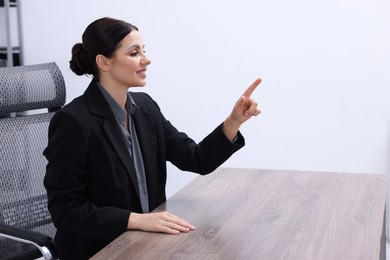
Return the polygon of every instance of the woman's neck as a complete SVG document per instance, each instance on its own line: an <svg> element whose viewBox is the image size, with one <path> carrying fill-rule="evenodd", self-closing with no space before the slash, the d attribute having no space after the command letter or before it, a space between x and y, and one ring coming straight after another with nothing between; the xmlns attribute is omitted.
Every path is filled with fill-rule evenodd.
<svg viewBox="0 0 390 260"><path fill-rule="evenodd" d="M119 86L108 81L102 80L100 79L99 81L103 87L118 104L124 109L125 109L125 106L127 98L128 87Z"/></svg>

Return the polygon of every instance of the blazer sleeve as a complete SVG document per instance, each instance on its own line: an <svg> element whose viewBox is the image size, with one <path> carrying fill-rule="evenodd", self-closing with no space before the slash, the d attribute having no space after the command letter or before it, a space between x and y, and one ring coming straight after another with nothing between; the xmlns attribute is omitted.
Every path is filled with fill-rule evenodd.
<svg viewBox="0 0 390 260"><path fill-rule="evenodd" d="M103 239L112 240L126 230L130 211L113 207L98 207L88 200L85 193L86 181L86 177L88 173L87 157L88 149L88 141L85 124L80 118L67 111L59 110L52 119L49 128L49 140L47 148L44 150L44 154L48 161L44 183L48 196L48 207L52 217L55 226L72 234Z"/></svg>
<svg viewBox="0 0 390 260"><path fill-rule="evenodd" d="M177 130L163 115L158 105L151 97L146 94L143 95L150 101L144 103L151 112L158 116L159 124L162 126L165 146L166 159L180 169L185 171L189 171L201 174L207 174L213 171L227 160L233 154L245 145L245 139L239 131L237 135L237 140L233 143L224 135L222 128L222 123L218 126L208 135L204 138L201 142L197 143L186 134Z"/></svg>
<svg viewBox="0 0 390 260"><path fill-rule="evenodd" d="M245 140L241 133L238 132L236 141L233 143L224 135L222 128L222 123L217 127L198 144L192 139L185 134L176 130L168 121L167 123L166 132L167 152L169 160L177 167L182 170L198 173L203 175L212 172L232 156L237 151L245 145Z"/></svg>

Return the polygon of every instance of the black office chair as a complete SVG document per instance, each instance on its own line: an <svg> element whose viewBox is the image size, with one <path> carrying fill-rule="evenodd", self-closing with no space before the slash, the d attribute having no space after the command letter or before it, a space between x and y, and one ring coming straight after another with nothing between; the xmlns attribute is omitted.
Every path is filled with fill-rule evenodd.
<svg viewBox="0 0 390 260"><path fill-rule="evenodd" d="M49 122L55 112L65 104L65 83L61 72L55 63L0 68L0 259L33 259L42 257L46 259L56 259L55 250L51 243L55 233L55 229L47 208L47 198L43 183L44 174L47 161L42 153L47 144Z"/></svg>

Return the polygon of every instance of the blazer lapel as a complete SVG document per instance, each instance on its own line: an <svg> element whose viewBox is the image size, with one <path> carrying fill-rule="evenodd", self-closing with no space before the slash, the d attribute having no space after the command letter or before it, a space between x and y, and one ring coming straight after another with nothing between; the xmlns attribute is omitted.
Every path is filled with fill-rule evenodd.
<svg viewBox="0 0 390 260"><path fill-rule="evenodd" d="M154 119L151 113L143 111L142 108L137 105L137 107L134 113L133 118L138 140L140 145L141 152L143 156L144 167L145 169L145 173L148 185L148 189L149 195L151 191L150 185L155 182L155 175L157 172L157 164L156 166L157 158L157 139ZM134 102L137 102L136 98Z"/></svg>
<svg viewBox="0 0 390 260"><path fill-rule="evenodd" d="M100 91L94 79L90 84L84 94L92 115L93 114L103 118L102 129L108 139L111 143L113 148L122 162L130 178L134 188L139 198L139 191L138 182L134 165L133 161L128 151L125 143L126 141L122 131L119 126L111 109L109 105Z"/></svg>
<svg viewBox="0 0 390 260"><path fill-rule="evenodd" d="M154 116L153 114L144 110L142 101L138 97L139 93L131 93L132 96L136 104L136 108L133 117L134 124L137 134L137 136L141 151L144 164L145 171L145 175L148 186L149 202L153 204L153 201L150 201L151 198L155 198L159 187L158 184L158 180L162 178L156 175L160 172L157 168L157 164L158 160L157 155L159 148L157 144L157 132L158 132Z"/></svg>

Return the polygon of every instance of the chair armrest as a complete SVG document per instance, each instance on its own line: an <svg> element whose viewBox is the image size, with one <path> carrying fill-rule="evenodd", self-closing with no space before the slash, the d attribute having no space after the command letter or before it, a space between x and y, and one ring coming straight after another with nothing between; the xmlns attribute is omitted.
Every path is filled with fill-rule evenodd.
<svg viewBox="0 0 390 260"><path fill-rule="evenodd" d="M0 223L0 237L2 237L21 242L31 244L38 248L45 260L46 259L57 259L55 249L52 243L52 238L47 235L37 232L21 228Z"/></svg>
<svg viewBox="0 0 390 260"><path fill-rule="evenodd" d="M0 236L2 236L6 235L6 237L23 242L31 243L31 242L36 244L40 246L47 246L51 244L52 242L52 238L44 234L37 232L29 230L25 230L25 229L0 223Z"/></svg>

